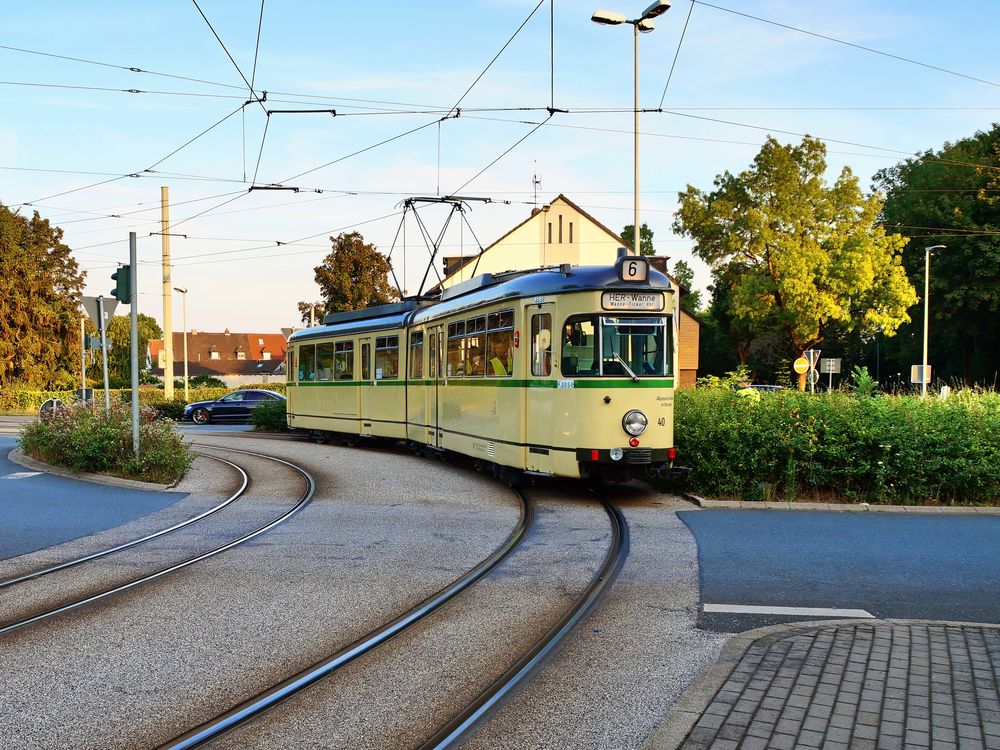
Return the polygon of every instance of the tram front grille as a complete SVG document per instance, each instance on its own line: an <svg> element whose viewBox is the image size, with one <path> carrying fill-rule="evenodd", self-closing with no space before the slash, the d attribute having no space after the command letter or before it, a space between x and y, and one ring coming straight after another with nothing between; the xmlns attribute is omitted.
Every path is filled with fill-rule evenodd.
<svg viewBox="0 0 1000 750"><path fill-rule="evenodd" d="M625 451L625 457L626 463L633 464L648 464L652 462L652 449L639 449L630 449Z"/></svg>

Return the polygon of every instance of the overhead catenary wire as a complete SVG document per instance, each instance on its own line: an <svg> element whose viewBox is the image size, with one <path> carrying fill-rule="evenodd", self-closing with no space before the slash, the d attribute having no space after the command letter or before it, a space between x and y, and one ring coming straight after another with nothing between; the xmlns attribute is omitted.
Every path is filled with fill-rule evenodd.
<svg viewBox="0 0 1000 750"><path fill-rule="evenodd" d="M661 98L658 107L662 108L664 100L672 78L683 42L684 41L695 3L691 1L688 11L677 46L671 65Z"/></svg>

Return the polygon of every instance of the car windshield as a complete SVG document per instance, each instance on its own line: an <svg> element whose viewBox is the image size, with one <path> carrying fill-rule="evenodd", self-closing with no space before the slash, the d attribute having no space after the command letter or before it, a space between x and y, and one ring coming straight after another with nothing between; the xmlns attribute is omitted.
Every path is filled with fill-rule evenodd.
<svg viewBox="0 0 1000 750"><path fill-rule="evenodd" d="M669 326L672 319L668 316L574 316L566 321L563 331L562 354L562 374L567 377L593 376L636 377L660 377L672 374L672 338Z"/></svg>

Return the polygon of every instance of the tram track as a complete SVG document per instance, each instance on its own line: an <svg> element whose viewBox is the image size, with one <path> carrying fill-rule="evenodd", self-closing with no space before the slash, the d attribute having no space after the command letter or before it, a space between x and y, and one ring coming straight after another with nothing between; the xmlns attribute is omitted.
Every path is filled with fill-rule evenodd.
<svg viewBox="0 0 1000 750"><path fill-rule="evenodd" d="M200 456L221 462L235 469L242 478L240 486L237 490L222 502L207 510L183 521L139 538L65 561L13 577L0 580L0 590L83 564L135 547L179 530L216 513L240 499L247 491L251 484L250 476L243 468L232 462L201 452L196 452Z"/></svg>
<svg viewBox="0 0 1000 750"><path fill-rule="evenodd" d="M533 523L533 503L525 493L515 490L522 503L521 519L504 544L474 568L438 592L390 622L377 628L329 657L160 746L158 750L184 750L206 746L223 735L266 715L269 710L319 682L403 632L485 577L515 551ZM556 651L577 625L590 614L606 594L623 566L629 547L628 525L620 510L604 497L599 497L611 526L611 541L603 562L589 583L552 626L500 675L418 747L422 749L452 747L464 740L530 677Z"/></svg>
<svg viewBox="0 0 1000 750"><path fill-rule="evenodd" d="M293 506L276 518L235 539L194 556L121 584L86 595L57 606L0 625L0 636L7 634L31 625L112 597L208 559L247 542L267 532L291 518L308 505L316 491L316 480L308 471L288 461L261 453L211 445L204 445L208 449L226 451L269 460L291 468L305 479L305 490ZM245 494L250 485L248 480L231 498L207 512L199 515L183 523L129 543L61 564L14 579L8 585L29 580L109 555L165 535L204 518L230 505Z"/></svg>

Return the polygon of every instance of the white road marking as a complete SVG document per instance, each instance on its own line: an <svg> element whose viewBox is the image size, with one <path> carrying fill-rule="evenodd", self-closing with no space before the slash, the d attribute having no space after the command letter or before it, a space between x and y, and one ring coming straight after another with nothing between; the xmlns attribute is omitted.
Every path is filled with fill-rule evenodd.
<svg viewBox="0 0 1000 750"><path fill-rule="evenodd" d="M781 615L854 618L874 618L873 614L861 609L850 609L798 607L764 606L727 604L711 604L705 603L703 607L704 612L738 614Z"/></svg>
<svg viewBox="0 0 1000 750"><path fill-rule="evenodd" d="M12 480L29 478L31 477L40 475L43 472L18 472L6 475L2 478L7 479L12 479Z"/></svg>

